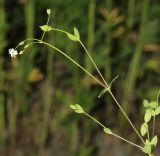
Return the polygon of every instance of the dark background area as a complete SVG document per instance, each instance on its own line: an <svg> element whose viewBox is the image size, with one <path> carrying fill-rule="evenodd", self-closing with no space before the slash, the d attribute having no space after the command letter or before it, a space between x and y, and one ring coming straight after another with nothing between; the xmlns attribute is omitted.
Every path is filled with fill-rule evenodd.
<svg viewBox="0 0 160 156"><path fill-rule="evenodd" d="M111 136L104 134L100 127L84 116L74 113L68 105L76 103L81 104L86 111L100 121L122 136L138 144L142 144L139 139L123 116L111 97L107 94L99 99L97 97L103 88L78 68L63 57L53 50L41 45L37 45L30 48L22 55L12 59L8 53L8 49L15 47L21 41L29 37L41 38L42 32L39 27L45 24L47 20L46 9L50 8L52 11L50 25L67 31L73 33L73 28L77 27L81 35L81 39L86 46L103 75L108 83L116 76L119 75L118 79L113 83L112 90L114 94L138 130L143 120L143 99L155 100L160 86L160 0L65 0L1 0L0 3L0 112L0 155L5 156L111 156L128 156L130 155L143 156L144 154L133 147ZM98 77L98 74L82 48L76 43L69 40L63 34L55 32L50 32L45 36L45 40L63 50L67 54L73 58L94 75ZM160 135L159 126L160 120L157 118L156 133Z"/></svg>

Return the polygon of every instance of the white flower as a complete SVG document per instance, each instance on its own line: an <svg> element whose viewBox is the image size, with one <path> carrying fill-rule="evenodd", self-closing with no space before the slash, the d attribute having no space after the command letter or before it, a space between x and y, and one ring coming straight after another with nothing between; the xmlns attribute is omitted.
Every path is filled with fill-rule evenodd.
<svg viewBox="0 0 160 156"><path fill-rule="evenodd" d="M17 49L16 51L13 47L12 49L9 49L9 54L12 56L10 57L14 57L15 59L16 55L18 55Z"/></svg>

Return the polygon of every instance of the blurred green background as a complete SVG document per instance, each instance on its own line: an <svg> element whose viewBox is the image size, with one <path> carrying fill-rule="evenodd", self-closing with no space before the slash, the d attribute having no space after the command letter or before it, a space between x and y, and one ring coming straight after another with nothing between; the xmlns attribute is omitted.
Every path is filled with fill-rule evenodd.
<svg viewBox="0 0 160 156"><path fill-rule="evenodd" d="M160 0L154 0L71 0L0 0L0 107L0 155L5 156L111 156L126 156L133 155L140 156L144 154L133 147L110 136L104 134L101 128L87 118L83 116L75 114L69 107L70 104L78 103L82 105L85 110L117 133L134 142L139 143L140 141L135 134L111 98L107 95L98 100L97 97L102 89L97 83L70 62L53 50L43 46L34 46L21 56L16 59L11 59L8 53L8 49L16 46L21 41L29 37L35 37L40 38L42 34L39 26L45 24L47 19L46 9L50 8L52 12L50 25L54 27L73 32L73 27L77 27L80 32L82 40L90 52L108 83L117 75L119 76L112 88L113 92L124 109L138 129L143 119L143 108L142 103L143 99L155 100L160 86ZM56 32L49 32L45 38L45 40L63 50L70 56L76 60L94 75L99 76L81 47L77 44L68 40L64 35ZM160 134L158 126L160 120L157 120L157 125L156 132Z"/></svg>

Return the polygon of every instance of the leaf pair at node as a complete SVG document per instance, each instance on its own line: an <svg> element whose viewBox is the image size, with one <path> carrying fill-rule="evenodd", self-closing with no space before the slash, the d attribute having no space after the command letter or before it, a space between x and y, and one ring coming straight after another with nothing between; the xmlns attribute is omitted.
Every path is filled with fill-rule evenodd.
<svg viewBox="0 0 160 156"><path fill-rule="evenodd" d="M74 34L68 33L67 34L68 38L73 41L79 41L80 39L80 34L77 28L74 28Z"/></svg>
<svg viewBox="0 0 160 156"><path fill-rule="evenodd" d="M74 104L76 105L70 105L71 110L72 109L77 113L84 113L84 111L82 107L78 104Z"/></svg>
<svg viewBox="0 0 160 156"><path fill-rule="evenodd" d="M156 136L154 136L150 142L148 139L146 140L144 148L141 150L145 153L151 155L153 152L156 146L158 141L158 137Z"/></svg>
<svg viewBox="0 0 160 156"><path fill-rule="evenodd" d="M109 86L105 87L100 93L98 96L98 98L101 98L108 90L108 93L111 89L112 83L118 78L118 74L110 83Z"/></svg>

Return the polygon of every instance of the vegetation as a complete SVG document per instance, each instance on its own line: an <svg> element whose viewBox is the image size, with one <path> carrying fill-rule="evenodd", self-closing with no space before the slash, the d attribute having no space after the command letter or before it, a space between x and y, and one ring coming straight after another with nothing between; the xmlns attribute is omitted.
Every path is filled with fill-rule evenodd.
<svg viewBox="0 0 160 156"><path fill-rule="evenodd" d="M4 155L9 155L14 152L18 155L19 151L28 155L49 155L53 154L52 148L57 152L56 155L94 155L100 155L101 148L96 145L92 135L96 134L95 130L100 131L89 121L84 118L84 122L70 111L68 106L75 102L83 105L71 105L72 108L78 107L82 108L84 114L90 117L95 121L100 122L87 113L96 115L101 121L106 123L113 131L103 126L104 131L125 140L127 131L129 131L127 120L143 142L144 142L136 127L141 124L141 120L134 122L130 122L142 118L143 111L141 111L142 105L137 105L137 103L141 103L142 99L147 98L143 103L146 110L144 120L145 121L141 126L141 136L147 135L148 138L144 145L139 145L139 141L135 135L131 133L132 140L147 153L150 155L153 151L153 146L156 146L158 130L155 127L155 116L159 114L159 107L158 102L147 102L154 100L159 88L159 79L157 78L159 74L159 43L158 32L159 34L158 2L154 1L144 0L140 3L133 0L128 1L129 10L123 9L127 5L123 3L119 4L112 1L101 2L91 1L82 1L74 3L72 1L60 2L55 0L54 5L50 1L44 3L42 2L30 1L25 4L26 24L26 36L30 39L20 43L18 48L18 53L23 54L23 56L8 63L2 61L2 69L1 73L3 80L1 84L1 92L2 96L1 101L1 137L2 139L0 152ZM40 27L43 32L41 39L34 39L33 36L40 38L40 31L34 34L34 25L42 25L44 18L37 18L42 9L51 5L55 8L51 19L53 27L46 25ZM15 45L19 37L15 35L16 26L20 28L14 19L10 31L10 42L9 47ZM50 48L46 48L40 44L44 44L56 50L69 59L92 77L91 78L69 63L62 57L52 52ZM112 96L103 97L99 100L96 99L100 91L100 86L104 87L98 98L107 92ZM151 117L153 117L153 134L149 133L148 126ZM69 30L73 26L79 27L82 36L79 35L78 29L74 28L74 34L62 30L62 29ZM127 119L126 121L114 105L114 100ZM43 40L45 33L51 30L56 33L50 33L47 39ZM68 137L59 141L54 137L64 135ZM119 73L119 77L113 84L111 79ZM82 47L69 41L68 39L79 42ZM118 130L124 137L121 137L115 133ZM41 4L36 11L34 10L37 3ZM11 54L16 55L15 50L12 48ZM85 55L81 52L83 47L87 55ZM146 24L151 31L146 31ZM50 18L50 10L47 10L48 14ZM78 18L82 14L85 18ZM59 6L63 12L58 11ZM64 32L67 36L66 39L63 35ZM34 49L29 47L34 44ZM88 10L88 18L85 16ZM23 23L21 28L25 29ZM105 80L112 83L107 84ZM117 102L121 101L122 105ZM59 34L57 31L63 32ZM14 38L15 42L11 42ZM93 152L98 148L97 152ZM88 27L85 26L88 22ZM68 145L67 141L71 142ZM73 11L75 13L70 15ZM18 14L14 16L18 17Z"/></svg>

